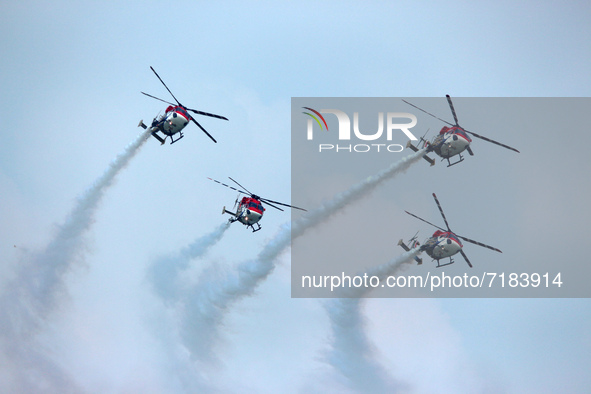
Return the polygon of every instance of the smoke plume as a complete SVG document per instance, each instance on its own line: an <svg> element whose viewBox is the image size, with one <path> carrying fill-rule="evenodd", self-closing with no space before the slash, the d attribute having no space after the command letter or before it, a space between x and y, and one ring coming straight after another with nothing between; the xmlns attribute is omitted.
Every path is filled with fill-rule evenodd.
<svg viewBox="0 0 591 394"><path fill-rule="evenodd" d="M55 311L66 292L66 275L83 262L85 247L84 236L94 223L96 212L104 194L114 182L116 177L129 163L149 136L148 132L143 132L118 155L109 165L105 172L78 198L63 224L59 225L55 234L45 249L32 255L20 262L14 279L5 287L0 295L0 344L2 351L0 361L4 370L0 385L0 392L76 392L81 391L60 368L53 363L35 337L43 328L51 313Z"/></svg>
<svg viewBox="0 0 591 394"><path fill-rule="evenodd" d="M375 352L365 332L365 321L362 314L361 305L363 298L374 288L360 286L362 287L341 288L339 296L348 298L336 298L328 300L325 304L325 308L329 317L332 336L330 349L326 355L326 361L339 373L346 386L356 392L396 392L403 388L402 384L392 379L375 359ZM387 263L367 271L367 276L377 276L382 281L388 276L392 275L405 263L411 263L414 257L420 252L417 248L403 254Z"/></svg>
<svg viewBox="0 0 591 394"><path fill-rule="evenodd" d="M231 224L227 221L218 226L214 231L198 238L175 254L161 257L155 260L151 265L148 272L148 279L157 295L166 303L171 303L178 300L180 291L179 274L188 268L191 261L203 256L207 251L221 239Z"/></svg>
<svg viewBox="0 0 591 394"><path fill-rule="evenodd" d="M157 258L148 268L147 279L155 294L163 303L163 309L156 313L152 327L155 332L155 336L160 340L163 352L167 355L164 361L171 373L178 381L186 392L213 392L214 388L204 375L204 373L196 370L182 347L178 331L178 314L179 306L186 302L185 295L186 282L182 280L186 277L183 275L190 266L191 261L202 257L223 237L230 225L230 221L226 221L210 232L196 239L176 253Z"/></svg>

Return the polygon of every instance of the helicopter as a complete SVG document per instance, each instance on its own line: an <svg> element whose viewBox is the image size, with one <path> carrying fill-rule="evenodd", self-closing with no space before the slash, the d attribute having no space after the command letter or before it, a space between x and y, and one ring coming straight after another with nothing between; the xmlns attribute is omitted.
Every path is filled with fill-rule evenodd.
<svg viewBox="0 0 591 394"><path fill-rule="evenodd" d="M275 204L300 210L305 211L307 210L305 209L263 198L250 192L246 188L230 177L228 178L245 191L240 190L212 178L207 178L213 181L236 191L239 193L234 205L235 212L228 211L225 206L223 207L222 214L227 213L234 216L228 220L232 223L237 221L243 224L248 228L251 228L253 232L259 231L261 227L259 223L266 209L262 205L263 202L268 205L281 211L284 210L272 204ZM242 197L239 202L240 194L248 195ZM257 228L254 227L256 224Z"/></svg>
<svg viewBox="0 0 591 394"><path fill-rule="evenodd" d="M150 67L155 74L177 103L176 105L167 101L143 92L140 92L147 96L163 102L169 104L165 111L165 113L154 118L149 130L152 136L161 142L162 146L165 142L166 138L170 136L172 144L180 140L184 136L182 131L187 124L191 121L195 123L204 133L216 143L218 142L187 112L189 111L199 115L212 117L225 120L229 120L226 117L209 113L188 108L181 104L156 72L154 68ZM141 119L137 127L148 128ZM179 137L174 140L174 135L179 133ZM160 137L159 132L165 135Z"/></svg>
<svg viewBox="0 0 591 394"><path fill-rule="evenodd" d="M405 100L402 101L439 120L451 126L451 127L444 126L436 137L430 142L421 137L421 141L428 154L432 151L443 159L447 159L448 167L462 162L464 158L461 154L465 149L472 157L474 154L470 146L472 140L469 135L476 137L514 151L518 153L520 152L516 149L475 133L467 130L463 128L459 125L456 113L450 96L446 95L455 123L455 125L438 117ZM407 147L416 152L420 150L409 141ZM452 164L450 158L457 155L460 158ZM431 162L429 157L425 155L425 159Z"/></svg>
<svg viewBox="0 0 591 394"><path fill-rule="evenodd" d="M455 263L452 256L459 252L465 260L471 269L473 266L462 249L463 247L461 240L481 246L501 253L503 252L496 248L474 240L455 234L450 228L447 221L440 204L434 192L433 196L445 223L447 230L433 224L407 211L404 212L439 229L422 245L416 240L418 233L409 241L410 247L406 245L402 239L397 243L406 251L419 247L421 252L424 251L432 258L437 261L437 268ZM440 259L449 258L449 262L440 265ZM421 259L415 256L415 259L419 264L423 263Z"/></svg>

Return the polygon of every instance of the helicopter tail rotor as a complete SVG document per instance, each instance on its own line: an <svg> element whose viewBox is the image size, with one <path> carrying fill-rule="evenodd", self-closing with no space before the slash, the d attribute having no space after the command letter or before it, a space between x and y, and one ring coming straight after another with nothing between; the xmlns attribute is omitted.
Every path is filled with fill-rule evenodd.
<svg viewBox="0 0 591 394"><path fill-rule="evenodd" d="M427 146L428 140L426 139L426 135L427 135L430 129L428 128L425 133L420 139L419 145L423 148L426 148Z"/></svg>
<svg viewBox="0 0 591 394"><path fill-rule="evenodd" d="M240 193L239 193L236 198L233 208L233 210L236 210L236 208L239 202L240 197Z"/></svg>

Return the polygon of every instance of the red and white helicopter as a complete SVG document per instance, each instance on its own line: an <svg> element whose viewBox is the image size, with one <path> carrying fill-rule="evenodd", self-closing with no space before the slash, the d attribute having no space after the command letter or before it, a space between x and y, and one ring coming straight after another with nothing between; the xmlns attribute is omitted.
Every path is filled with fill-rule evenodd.
<svg viewBox="0 0 591 394"><path fill-rule="evenodd" d="M470 155L475 155L470 147L471 139L468 134L519 153L517 149L511 147L475 133L467 130L459 126L457 117L450 96L446 95L455 123L455 125L442 119L416 106L405 100L402 101L439 120L451 126L451 127L444 126L436 137L431 142L427 141L423 138L420 139L428 153L432 151L443 159L447 159L448 163L448 167L459 163L464 160L461 154L466 149ZM418 149L409 141L407 146L417 153ZM459 154L459 160L453 163L450 162L450 158ZM425 155L424 158L433 165L434 161Z"/></svg>
<svg viewBox="0 0 591 394"><path fill-rule="evenodd" d="M420 252L424 251L432 258L437 261L437 268L455 263L451 256L460 252L470 268L472 265L462 249L463 245L459 239L502 253L501 250L474 240L458 235L452 232L449 226L440 204L434 192L433 196L445 223L447 228L446 230L427 221L407 211L404 212L439 229L422 245L416 240L418 232L409 242L410 247L405 244L402 239L398 243L404 250L409 251L420 245ZM440 264L440 259L449 258L449 262L444 264ZM422 265L422 260L415 255L415 260Z"/></svg>
<svg viewBox="0 0 591 394"><path fill-rule="evenodd" d="M258 222L261 220L265 209L262 204L263 202L268 205L281 211L284 210L272 204L277 204L283 206L305 211L306 209L301 208L286 204L260 197L250 192L243 186L230 177L228 178L246 191L243 191L211 178L208 179L239 192L239 194L234 205L235 209L237 204L236 212L227 211L225 206L223 207L222 214L227 213L234 217L228 220L232 223L237 221L243 224L248 228L250 227L254 233L262 228ZM241 200L239 201L240 194L245 194ZM254 224L258 227L255 229Z"/></svg>
<svg viewBox="0 0 591 394"><path fill-rule="evenodd" d="M182 131L189 121L193 122L206 134L215 142L217 142L188 112L189 111L199 115L203 115L220 119L228 120L226 117L192 109L187 108L178 101L167 86L152 67L151 69L175 100L177 105L143 92L140 93L168 104L164 114L156 117L153 121L150 127L150 132L152 136L164 144L167 137L171 137L171 144L178 141L184 136ZM142 119L137 126L147 129ZM181 134L176 140L173 136L177 133ZM161 137L158 132L164 133L164 137Z"/></svg>

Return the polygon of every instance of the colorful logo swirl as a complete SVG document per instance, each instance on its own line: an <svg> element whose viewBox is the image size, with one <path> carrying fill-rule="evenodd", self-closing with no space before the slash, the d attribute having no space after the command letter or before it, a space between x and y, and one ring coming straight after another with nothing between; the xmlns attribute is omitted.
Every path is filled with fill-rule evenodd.
<svg viewBox="0 0 591 394"><path fill-rule="evenodd" d="M321 119L325 126L327 131L328 131L328 127L326 122L323 116L317 111L311 108L307 107L303 107L303 108L313 112L315 114ZM318 118L312 114L308 112L302 112L305 114L313 118L319 125L322 131L323 127Z"/></svg>

